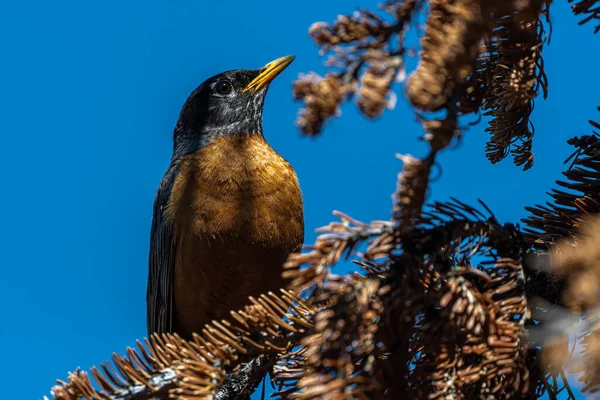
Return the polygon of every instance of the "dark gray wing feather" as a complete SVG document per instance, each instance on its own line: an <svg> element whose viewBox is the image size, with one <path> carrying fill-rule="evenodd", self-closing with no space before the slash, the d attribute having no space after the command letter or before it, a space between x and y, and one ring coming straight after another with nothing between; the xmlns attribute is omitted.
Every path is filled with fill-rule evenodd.
<svg viewBox="0 0 600 400"><path fill-rule="evenodd" d="M173 278L175 266L174 232L170 223L166 221L164 215L178 171L178 162L173 162L163 177L155 197L151 231L149 261L149 268L147 292L147 327L149 335L154 332L160 333L172 332L173 326Z"/></svg>

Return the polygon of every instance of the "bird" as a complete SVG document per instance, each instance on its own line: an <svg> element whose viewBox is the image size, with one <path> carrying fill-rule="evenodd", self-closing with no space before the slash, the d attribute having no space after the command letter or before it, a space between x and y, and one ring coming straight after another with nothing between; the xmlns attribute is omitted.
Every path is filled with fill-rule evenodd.
<svg viewBox="0 0 600 400"><path fill-rule="evenodd" d="M176 333L185 338L190 338L194 332L200 333L207 323L229 318L232 310L240 309L249 303L249 297L277 290L287 283L282 277L283 266L289 254L300 250L304 239L303 200L296 173L290 163L271 147L263 135L262 120L265 96L271 82L294 60L295 56L285 56L272 61L257 70L229 70L207 79L192 92L183 105L173 132L173 151L170 163L162 178L155 196L150 236L149 267L146 300L148 333Z"/></svg>

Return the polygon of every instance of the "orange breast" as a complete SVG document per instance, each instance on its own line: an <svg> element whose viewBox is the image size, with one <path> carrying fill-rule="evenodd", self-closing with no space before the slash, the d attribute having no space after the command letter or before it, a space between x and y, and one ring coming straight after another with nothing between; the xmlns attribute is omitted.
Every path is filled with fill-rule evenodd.
<svg viewBox="0 0 600 400"><path fill-rule="evenodd" d="M180 168L166 212L175 229L176 262L174 287L176 327L181 334L190 334L212 320L227 318L230 310L242 308L248 302L247 298L271 290L276 290L284 284L281 278L282 266L290 252L299 250L303 240L303 210L302 199L296 175L291 165L272 149L262 137L256 135L242 137L218 138L211 144L180 160Z"/></svg>

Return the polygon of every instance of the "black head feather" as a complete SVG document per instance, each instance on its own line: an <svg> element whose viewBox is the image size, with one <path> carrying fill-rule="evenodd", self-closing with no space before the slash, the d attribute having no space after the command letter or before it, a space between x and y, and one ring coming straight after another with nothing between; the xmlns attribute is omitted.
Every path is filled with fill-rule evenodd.
<svg viewBox="0 0 600 400"><path fill-rule="evenodd" d="M190 153L210 143L216 138L221 137L248 135L262 135L262 115L265 96L271 81L293 61L294 56L286 56L277 59L257 70L235 70L227 71L209 78L194 90L188 98L181 111L174 132L174 158Z"/></svg>
<svg viewBox="0 0 600 400"><path fill-rule="evenodd" d="M258 134L262 136L262 114L265 95L268 88L268 83L255 91L251 90L244 91L250 82L259 75L260 70L231 70L216 75L206 80L190 94L181 111L174 132L174 149L178 156L191 152L209 143L216 137Z"/></svg>

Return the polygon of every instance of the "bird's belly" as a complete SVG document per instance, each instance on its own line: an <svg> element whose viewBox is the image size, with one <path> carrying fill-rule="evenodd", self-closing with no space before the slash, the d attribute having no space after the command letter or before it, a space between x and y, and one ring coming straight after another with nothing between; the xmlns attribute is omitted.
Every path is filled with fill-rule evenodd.
<svg viewBox="0 0 600 400"><path fill-rule="evenodd" d="M260 137L250 137L220 139L182 160L167 213L174 226L176 241L174 283L175 319L176 331L183 334L200 331L204 325L214 319L220 320L229 316L229 311L239 309L249 303L248 296L257 296L265 292L278 290L284 283L281 277L282 267L289 254L300 249L304 235L302 199L296 176L291 166Z"/></svg>
<svg viewBox="0 0 600 400"><path fill-rule="evenodd" d="M191 249L183 252L191 252L187 259L178 264L175 274L175 302L180 322L184 331L189 332L199 331L203 325L214 319L219 320L228 317L229 311L242 308L248 301L248 296L257 296L263 292L276 289L281 286L281 267L287 256L284 251L277 249L268 249L233 240L198 240L194 243L190 243Z"/></svg>
<svg viewBox="0 0 600 400"><path fill-rule="evenodd" d="M264 292L275 291L284 285L281 275L283 264L290 253L298 248L298 239L285 242L269 240L264 229L258 231L253 228L256 224L271 225L272 232L284 229L285 225L290 226L282 221L266 221L256 217L251 221L244 221L240 218L237 225L228 225L229 230L195 231L183 236L178 247L176 264L174 288L176 312L179 331L183 333L199 332L205 324L214 319L219 320L229 317L229 311L240 309L249 302L248 296L257 296Z"/></svg>

